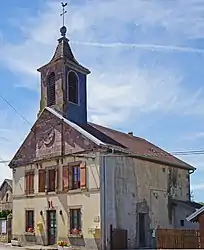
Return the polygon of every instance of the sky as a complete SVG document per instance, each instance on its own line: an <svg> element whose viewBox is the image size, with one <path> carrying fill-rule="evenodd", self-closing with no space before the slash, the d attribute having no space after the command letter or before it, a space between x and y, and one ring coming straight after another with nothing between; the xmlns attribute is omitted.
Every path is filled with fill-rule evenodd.
<svg viewBox="0 0 204 250"><path fill-rule="evenodd" d="M170 152L204 149L203 141L204 137L204 91L203 87L204 71L204 0L127 0L69 0L65 22L68 30L67 34L74 54L79 62L90 69L92 73L88 77L88 120L126 132L133 131L136 136L142 137ZM38 0L32 1L20 0L2 1L0 11L0 160L10 160L24 139L36 119L39 108L40 84L40 76L36 69L48 62L52 57L60 34L59 30L62 24L62 20L60 16L61 8L61 0ZM193 196L196 201L204 201L203 191L204 187L204 155L193 154L179 157L198 169L191 177L191 185L193 192ZM0 181L11 176L11 172L6 163L0 163L1 170ZM7 103L5 99L14 107L16 111Z"/></svg>

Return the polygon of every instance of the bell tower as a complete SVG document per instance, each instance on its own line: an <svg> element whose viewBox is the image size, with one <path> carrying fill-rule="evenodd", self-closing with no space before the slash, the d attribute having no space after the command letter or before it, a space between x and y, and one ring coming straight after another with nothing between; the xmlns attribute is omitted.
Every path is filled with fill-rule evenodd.
<svg viewBox="0 0 204 250"><path fill-rule="evenodd" d="M87 86L86 88L87 80L87 75L91 72L79 63L75 58L73 54L69 44L69 40L66 36L67 29L63 24L60 30L61 36L58 40L58 44L54 54L50 62L46 64L38 69L41 75L41 93L40 108L40 112L46 107L50 107L56 110L61 113L64 117L73 122L78 124L82 124L87 123ZM63 23L64 25L64 15L66 12L63 8L67 5L62 3L63 9Z"/></svg>

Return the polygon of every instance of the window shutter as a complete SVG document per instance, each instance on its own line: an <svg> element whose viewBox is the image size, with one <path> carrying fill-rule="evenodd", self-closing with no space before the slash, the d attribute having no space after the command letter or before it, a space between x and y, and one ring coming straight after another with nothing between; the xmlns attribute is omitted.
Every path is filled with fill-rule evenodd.
<svg viewBox="0 0 204 250"><path fill-rule="evenodd" d="M69 184L68 186L69 179L68 168L69 167L65 166L63 168L63 178L62 176L63 182L63 191L68 191Z"/></svg>
<svg viewBox="0 0 204 250"><path fill-rule="evenodd" d="M81 231L81 210L79 209L77 209L77 222L78 230Z"/></svg>
<svg viewBox="0 0 204 250"><path fill-rule="evenodd" d="M83 161L80 165L80 185L81 189L87 188L85 187L87 186L86 179L86 163L84 162Z"/></svg>
<svg viewBox="0 0 204 250"><path fill-rule="evenodd" d="M69 215L70 231L71 234L73 227L73 215L72 210L70 210Z"/></svg>
<svg viewBox="0 0 204 250"><path fill-rule="evenodd" d="M33 171L29 173L29 193L34 193L34 172Z"/></svg>
<svg viewBox="0 0 204 250"><path fill-rule="evenodd" d="M46 170L43 169L39 170L38 175L39 180L38 185L38 191L41 192L45 192L45 171Z"/></svg>
<svg viewBox="0 0 204 250"><path fill-rule="evenodd" d="M29 191L29 176L27 171L25 174L25 193L26 195Z"/></svg>
<svg viewBox="0 0 204 250"><path fill-rule="evenodd" d="M71 190L73 187L73 176L72 167L68 167L68 190Z"/></svg>
<svg viewBox="0 0 204 250"><path fill-rule="evenodd" d="M56 167L55 172L55 191L57 192L58 191L59 183L59 169L60 168Z"/></svg>

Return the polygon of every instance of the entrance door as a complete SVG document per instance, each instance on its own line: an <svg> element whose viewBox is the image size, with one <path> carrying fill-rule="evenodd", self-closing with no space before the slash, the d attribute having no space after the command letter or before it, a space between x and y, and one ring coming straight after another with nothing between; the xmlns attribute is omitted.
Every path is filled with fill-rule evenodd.
<svg viewBox="0 0 204 250"><path fill-rule="evenodd" d="M145 213L139 213L139 246L141 247L145 247L146 243L145 236Z"/></svg>
<svg viewBox="0 0 204 250"><path fill-rule="evenodd" d="M56 215L56 210L48 210L47 213L47 233L48 241L48 245L52 245L56 244L57 232Z"/></svg>

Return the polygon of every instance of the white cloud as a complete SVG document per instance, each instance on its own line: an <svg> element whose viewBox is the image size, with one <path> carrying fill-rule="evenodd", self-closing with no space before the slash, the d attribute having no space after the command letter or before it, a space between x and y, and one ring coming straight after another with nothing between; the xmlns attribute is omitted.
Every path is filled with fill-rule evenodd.
<svg viewBox="0 0 204 250"><path fill-rule="evenodd" d="M202 183L200 184L192 185L193 192L194 191L200 190L204 189L204 183Z"/></svg>
<svg viewBox="0 0 204 250"><path fill-rule="evenodd" d="M203 34L204 26L203 18L201 14L204 7L204 2L195 0L185 2L185 13L182 8L184 1L178 0L174 2L153 0L149 1L137 0L131 0L127 3L123 0L85 1L82 6L71 0L68 6L68 14L66 18L68 25L68 36L73 42L73 49L78 60L91 67L92 73L88 80L90 120L108 125L120 123L129 117L134 112L135 118L143 113L154 112L158 111L162 113L167 112L190 115L195 114L203 114L204 104L202 91L196 92L189 91L184 85L183 72L173 66L167 68L157 61L157 55L150 51L169 52L183 52L204 53L201 49L180 46L190 37L196 37ZM59 33L59 29L61 20L59 15L61 6L58 1L47 1L34 16L24 17L19 21L20 29L25 36L24 43L18 44L4 43L0 51L3 55L2 59L10 69L27 75L26 77L37 77L36 68L49 61L54 51ZM39 89L39 82L32 80L22 85ZM152 63L152 67L143 65L139 62L144 58ZM158 37L156 29L161 30ZM155 44L147 43L147 41L154 42ZM129 39L135 43L128 43ZM164 53L164 59L168 59ZM130 31L132 35L130 39Z"/></svg>
<svg viewBox="0 0 204 250"><path fill-rule="evenodd" d="M185 76L176 63L169 56L172 52L202 54L203 49L188 47L188 39L204 37L204 0L187 0L167 1L151 0L147 1L141 0L131 0L127 1L121 0L98 0L90 1L86 0L82 5L77 5L75 0L68 3L68 14L66 18L68 26L68 37L71 41L72 47L77 59L91 69L92 73L88 78L89 116L90 120L107 125L113 125L122 126L123 122L132 119L140 119L142 115L152 113L162 114L168 112L172 114L203 115L204 109L204 101L202 89L198 91L189 90L186 84ZM23 42L19 44L5 40L1 31L0 36L0 61L10 69L22 75L23 86L39 91L39 76L36 69L50 60L54 52L57 42L61 20L59 15L60 11L59 1L46 1L38 12L30 16L23 15L19 18L15 27L24 38ZM0 157L7 160L11 158L23 139L28 127L18 120L17 125L9 127L8 131L4 130L4 136L0 138L0 144L1 148ZM189 163L201 169L203 168L203 159L197 157L185 158ZM5 123L1 125L1 129L6 129L9 122L5 113ZM168 66L159 61L160 57L170 62ZM5 171L10 175L10 170L5 167ZM146 65L140 61L147 61ZM9 138L13 138L10 144ZM194 185L194 189L199 188Z"/></svg>

